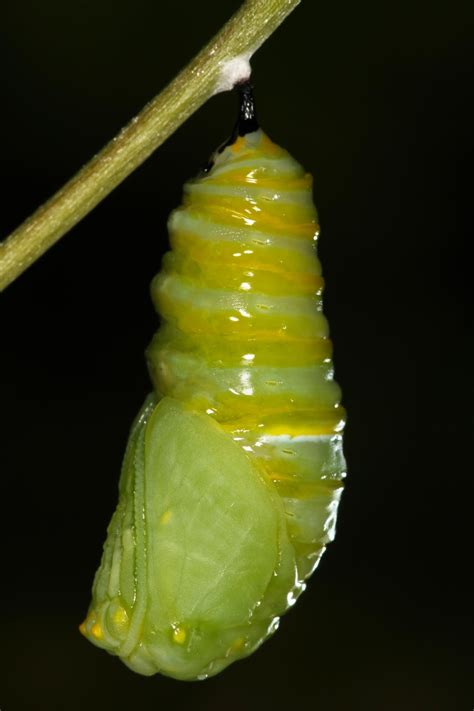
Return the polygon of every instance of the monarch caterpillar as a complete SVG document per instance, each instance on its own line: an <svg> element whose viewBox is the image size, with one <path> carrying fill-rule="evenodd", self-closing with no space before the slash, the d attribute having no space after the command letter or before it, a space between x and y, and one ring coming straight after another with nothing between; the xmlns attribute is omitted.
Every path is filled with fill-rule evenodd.
<svg viewBox="0 0 474 711"><path fill-rule="evenodd" d="M109 526L100 567L95 576L89 613L79 629L90 641L122 659L132 669L147 676L158 672L180 679L202 679L215 674L234 661L250 654L278 628L279 616L295 602L333 535L345 466L342 450L343 411L339 404L340 390L334 381L327 321L322 313L323 280L314 245L318 236L317 215L312 199L312 179L286 151L273 143L258 127L249 83L240 86L240 116L232 137L216 153L202 175L184 185L184 203L171 214L168 224L171 248L151 286L152 298L163 322L146 352L154 389L132 426L119 484L119 503Z"/></svg>

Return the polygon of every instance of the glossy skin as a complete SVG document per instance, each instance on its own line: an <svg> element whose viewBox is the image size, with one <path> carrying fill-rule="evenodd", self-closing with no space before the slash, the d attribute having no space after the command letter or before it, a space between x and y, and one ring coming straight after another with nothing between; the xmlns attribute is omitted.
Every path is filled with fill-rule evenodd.
<svg viewBox="0 0 474 711"><path fill-rule="evenodd" d="M146 675L159 672L181 679L206 678L258 647L277 627L279 616L293 604L333 536L345 465L342 449L343 414L338 386L334 383L327 323L321 309L322 276L315 249L318 219L311 195L312 179L290 156L258 130L241 137L215 155L211 170L185 186L183 205L172 213L169 222L171 247L152 286L152 296L163 322L146 353L154 388L132 430L122 472L118 508L110 524L102 562L94 582L92 605L81 630L91 641L117 655L131 668Z"/></svg>

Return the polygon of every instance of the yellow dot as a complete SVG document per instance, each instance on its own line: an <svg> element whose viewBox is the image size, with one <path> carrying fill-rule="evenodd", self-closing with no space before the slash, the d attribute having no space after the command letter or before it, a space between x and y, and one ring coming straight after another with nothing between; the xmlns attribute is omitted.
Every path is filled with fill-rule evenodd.
<svg viewBox="0 0 474 711"><path fill-rule="evenodd" d="M178 626L174 628L173 633L173 640L178 644L182 644L185 642L187 635L185 630L181 627Z"/></svg>
<svg viewBox="0 0 474 711"><path fill-rule="evenodd" d="M244 638L237 638L232 644L232 650L235 651L240 651L244 646L245 642Z"/></svg>
<svg viewBox="0 0 474 711"><path fill-rule="evenodd" d="M118 607L114 612L112 618L114 623L120 628L125 626L128 622L128 615L126 611L123 607Z"/></svg>
<svg viewBox="0 0 474 711"><path fill-rule="evenodd" d="M161 517L160 522L160 523L164 525L168 524L172 517L172 513L170 510L166 510Z"/></svg>
<svg viewBox="0 0 474 711"><path fill-rule="evenodd" d="M97 621L91 628L91 633L95 638L99 640L103 638L103 631L101 626Z"/></svg>

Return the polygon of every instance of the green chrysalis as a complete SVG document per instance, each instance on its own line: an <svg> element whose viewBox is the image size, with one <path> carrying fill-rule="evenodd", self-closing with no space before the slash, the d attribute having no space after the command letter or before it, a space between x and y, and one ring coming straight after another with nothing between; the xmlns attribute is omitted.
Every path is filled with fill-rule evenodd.
<svg viewBox="0 0 474 711"><path fill-rule="evenodd" d="M217 152L205 172L185 185L183 205L173 212L169 221L171 249L152 285L152 297L163 321L146 354L155 391L146 401L131 430L120 481L118 506L110 524L101 564L94 581L91 607L81 630L89 640L118 656L133 670L148 675L158 672L180 679L204 679L254 651L278 626L279 616L294 603L332 537L345 469L342 445L344 418L338 386L334 382L327 322L322 313L322 276L315 249L318 228L310 175L285 151L272 143L256 124L249 86L242 89L242 114L231 140Z"/></svg>

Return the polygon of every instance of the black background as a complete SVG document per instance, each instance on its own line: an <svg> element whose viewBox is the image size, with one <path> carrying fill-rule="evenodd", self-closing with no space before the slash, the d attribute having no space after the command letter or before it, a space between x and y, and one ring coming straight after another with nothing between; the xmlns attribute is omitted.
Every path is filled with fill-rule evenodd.
<svg viewBox="0 0 474 711"><path fill-rule="evenodd" d="M474 702L469 674L469 591L461 574L472 566L472 554L464 550L468 517L459 512L469 500L470 457L462 453L467 406L472 396L467 375L470 362L462 339L472 267L462 253L462 232L472 219L471 106L473 15L454 3L315 2L306 0L252 59L260 121L267 132L313 172L322 231L319 249L327 284L325 302L335 346L336 371L349 415L346 442L349 475L336 537L300 601L282 621L279 632L254 655L206 682L182 683L162 677L142 678L84 640L76 630L89 604L90 587L116 497L118 473L129 426L150 386L142 353L157 325L147 289L167 244L166 217L180 201L182 181L196 173L233 127L236 99L230 93L213 98L121 186L1 296L1 368L2 572L0 709L17 710L168 708L229 709L306 706L326 710L472 709ZM240 4L235 0L162 3L140 0L28 1L1 5L2 187L0 235L7 235L130 119L190 59Z"/></svg>

